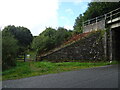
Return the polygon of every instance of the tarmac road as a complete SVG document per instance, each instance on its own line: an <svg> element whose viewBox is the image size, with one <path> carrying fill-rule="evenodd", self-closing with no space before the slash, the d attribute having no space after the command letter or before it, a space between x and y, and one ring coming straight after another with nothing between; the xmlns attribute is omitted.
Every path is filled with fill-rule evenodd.
<svg viewBox="0 0 120 90"><path fill-rule="evenodd" d="M2 83L2 87L5 88L118 88L118 65L106 65L108 66L104 66L98 67L85 69L81 69L77 71L72 71L66 72L55 74L51 74L39 76L37 76L26 78L14 80L10 80L4 81Z"/></svg>

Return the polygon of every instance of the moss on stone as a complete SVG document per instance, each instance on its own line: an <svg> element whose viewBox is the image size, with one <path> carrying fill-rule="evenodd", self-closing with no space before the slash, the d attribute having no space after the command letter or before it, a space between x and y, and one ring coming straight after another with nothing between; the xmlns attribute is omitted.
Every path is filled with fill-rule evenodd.
<svg viewBox="0 0 120 90"><path fill-rule="evenodd" d="M44 60L55 62L61 62L76 61L100 61L104 59L104 51L103 40L101 40L105 37L103 37L105 30L101 30L97 31L95 33L95 31L90 33L90 34L83 38L71 44L67 45L66 46L66 47L59 49L59 50L47 55L43 57L41 57L43 61Z"/></svg>

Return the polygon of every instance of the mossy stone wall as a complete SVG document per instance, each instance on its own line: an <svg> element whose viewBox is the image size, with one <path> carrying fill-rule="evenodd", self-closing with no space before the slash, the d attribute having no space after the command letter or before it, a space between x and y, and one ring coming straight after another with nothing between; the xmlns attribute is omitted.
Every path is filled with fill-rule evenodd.
<svg viewBox="0 0 120 90"><path fill-rule="evenodd" d="M66 47L62 48L59 50L45 56L43 56L39 59L41 60L45 60L47 61L58 62L73 61L103 61L104 59L104 39L103 35L104 37L103 33L100 33L103 31L98 31L90 33L87 37L85 37L82 39Z"/></svg>

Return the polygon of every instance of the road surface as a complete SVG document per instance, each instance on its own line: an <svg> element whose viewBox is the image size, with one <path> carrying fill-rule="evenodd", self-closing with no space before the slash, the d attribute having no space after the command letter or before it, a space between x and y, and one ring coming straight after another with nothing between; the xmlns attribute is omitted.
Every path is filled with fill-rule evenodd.
<svg viewBox="0 0 120 90"><path fill-rule="evenodd" d="M26 78L14 80L9 80L1 82L3 83L3 88L118 88L118 65L107 65L109 66L94 67L96 68L81 69L76 71L72 71L66 72L55 74L51 74L39 76L37 76Z"/></svg>

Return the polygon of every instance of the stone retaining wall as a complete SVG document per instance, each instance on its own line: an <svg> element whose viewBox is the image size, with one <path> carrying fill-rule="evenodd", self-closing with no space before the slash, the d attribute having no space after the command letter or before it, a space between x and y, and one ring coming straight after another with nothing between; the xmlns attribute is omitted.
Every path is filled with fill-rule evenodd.
<svg viewBox="0 0 120 90"><path fill-rule="evenodd" d="M91 32L91 34L88 34L90 35L70 45L59 50L47 55L40 58L40 60L43 60L55 62L71 61L93 61L98 60L96 61L100 60L99 61L104 59L104 44L103 40L104 42L103 34L102 36L101 31L96 31L98 32Z"/></svg>

